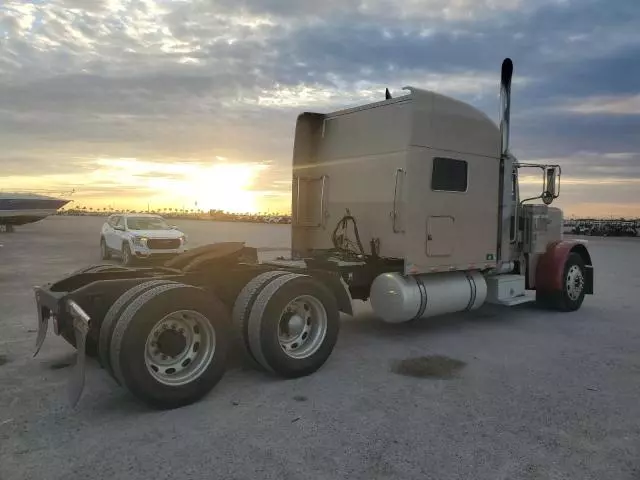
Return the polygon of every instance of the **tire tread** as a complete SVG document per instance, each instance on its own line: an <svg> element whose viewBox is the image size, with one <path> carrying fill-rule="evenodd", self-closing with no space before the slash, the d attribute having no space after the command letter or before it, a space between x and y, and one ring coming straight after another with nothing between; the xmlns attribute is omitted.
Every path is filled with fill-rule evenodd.
<svg viewBox="0 0 640 480"><path fill-rule="evenodd" d="M178 282L168 280L152 280L137 285L127 290L111 305L104 318L100 327L98 346L98 353L101 366L106 369L111 376L119 383L119 381L114 374L110 360L110 351L111 341L116 324L126 307L130 303L138 296L148 290L161 285L168 284L174 284Z"/></svg>
<svg viewBox="0 0 640 480"><path fill-rule="evenodd" d="M252 308L249 323L249 338L252 351L266 370L285 378L296 378L308 375L317 370L324 364L329 357L335 345L339 331L339 309L333 292L322 283L310 275L293 273L277 278L270 283L259 293ZM279 320L272 317L278 315L279 308L284 308L291 299L289 295L296 295L311 294L323 303L326 310L328 326L325 338L322 345L310 356L303 359L293 359L289 357L282 351L277 338L277 324L271 323ZM276 337L271 336L275 333Z"/></svg>
<svg viewBox="0 0 640 480"><path fill-rule="evenodd" d="M277 278L270 283L259 293L254 302L253 308L251 310L248 327L248 331L251 351L258 362L269 372L275 373L274 369L270 366L265 357L262 350L261 325L263 316L269 302L274 294L285 284L304 275L293 273Z"/></svg>
<svg viewBox="0 0 640 480"><path fill-rule="evenodd" d="M240 347L245 358L249 360L253 367L263 368L263 365L254 356L250 345L248 328L250 315L256 299L258 295L270 282L279 277L285 275L290 272L277 270L275 271L270 271L259 274L244 286L234 303L232 314L232 321L235 335L238 337Z"/></svg>
<svg viewBox="0 0 640 480"><path fill-rule="evenodd" d="M110 354L111 368L116 379L121 385L125 384L121 369L120 354L123 337L129 325L133 320L137 312L151 299L169 290L179 288L190 287L186 285L176 282L177 283L157 286L144 292L127 305L115 324L110 345Z"/></svg>
<svg viewBox="0 0 640 480"><path fill-rule="evenodd" d="M110 355L112 367L117 378L135 397L153 408L166 409L178 408L195 402L205 395L221 380L225 371L229 340L229 313L223 303L216 297L210 297L209 293L198 287L177 282L157 286L139 295L127 306L116 324L111 342ZM150 375L144 363L144 346L152 325L159 320L156 316L169 313L175 309L192 308L205 314L214 327L215 335L215 351L211 362L202 374L189 383L179 386L169 387L160 383Z"/></svg>

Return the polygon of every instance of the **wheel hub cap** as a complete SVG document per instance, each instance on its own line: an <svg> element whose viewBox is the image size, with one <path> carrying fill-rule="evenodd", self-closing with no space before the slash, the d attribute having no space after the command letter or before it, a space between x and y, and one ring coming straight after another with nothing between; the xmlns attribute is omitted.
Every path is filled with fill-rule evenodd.
<svg viewBox="0 0 640 480"><path fill-rule="evenodd" d="M163 354L170 357L174 357L183 352L187 344L186 337L182 334L174 330L167 330L160 334L157 341L158 350Z"/></svg>
<svg viewBox="0 0 640 480"><path fill-rule="evenodd" d="M286 323L285 327L285 331L289 337L297 337L301 336L306 326L306 319L299 315L294 313L289 319Z"/></svg>
<svg viewBox="0 0 640 480"><path fill-rule="evenodd" d="M214 355L216 339L215 331L208 318L198 312L185 310L174 312L164 317L156 324L148 335L145 347L145 362L149 374L162 384L172 386L179 386L191 382L198 377L207 369Z"/></svg>
<svg viewBox="0 0 640 480"><path fill-rule="evenodd" d="M566 287L567 293L570 299L574 301L578 299L583 289L584 285L584 278L581 269L577 265L573 265L569 270L566 281Z"/></svg>
<svg viewBox="0 0 640 480"><path fill-rule="evenodd" d="M299 359L308 357L316 352L322 344L326 335L328 321L326 311L322 303L317 298L310 296L300 296L290 302L285 308L280 317L279 332L279 342L282 349L288 357Z"/></svg>

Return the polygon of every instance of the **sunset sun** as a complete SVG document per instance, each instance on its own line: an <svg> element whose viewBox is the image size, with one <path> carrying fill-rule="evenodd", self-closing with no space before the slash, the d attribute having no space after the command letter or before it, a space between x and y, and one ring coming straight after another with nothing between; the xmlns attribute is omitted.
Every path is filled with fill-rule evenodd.
<svg viewBox="0 0 640 480"><path fill-rule="evenodd" d="M197 171L188 174L183 181L175 182L175 195L185 199L188 203L197 204L198 208L205 210L217 209L232 212L256 212L260 210L260 203L256 193L248 191L255 181L260 168L253 165L237 164L221 164L197 169Z"/></svg>
<svg viewBox="0 0 640 480"><path fill-rule="evenodd" d="M133 159L106 159L99 162L102 167L99 174L101 178L122 178L123 187L136 190L141 198L146 196L146 201L155 208L170 207L179 207L206 211L211 210L219 210L242 213L254 213L261 210L260 193L254 190L260 179L260 173L269 167L258 163L237 163L217 159L213 162L152 162Z"/></svg>

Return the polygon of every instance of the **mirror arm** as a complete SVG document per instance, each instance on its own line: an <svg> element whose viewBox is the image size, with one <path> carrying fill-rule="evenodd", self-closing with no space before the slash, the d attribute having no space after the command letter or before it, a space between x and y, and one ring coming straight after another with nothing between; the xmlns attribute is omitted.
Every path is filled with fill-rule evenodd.
<svg viewBox="0 0 640 480"><path fill-rule="evenodd" d="M528 198L522 200L517 204L521 205L526 202L542 198L544 198L546 193L550 193L548 187L548 180L547 173L550 169L558 171L557 182L558 187L556 192L555 183L554 186L554 191L550 199L554 199L559 197L560 189L560 183L561 169L560 165L544 165L529 163L519 163L514 163L515 168L540 168L542 172L543 189L542 193L537 196Z"/></svg>

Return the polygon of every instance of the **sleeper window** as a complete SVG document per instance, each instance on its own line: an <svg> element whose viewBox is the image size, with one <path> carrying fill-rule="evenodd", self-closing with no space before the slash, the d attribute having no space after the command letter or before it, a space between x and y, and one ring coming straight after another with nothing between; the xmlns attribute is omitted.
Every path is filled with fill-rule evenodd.
<svg viewBox="0 0 640 480"><path fill-rule="evenodd" d="M431 186L432 190L458 192L465 192L467 189L468 173L468 166L466 161L447 158L434 158L433 163L432 179Z"/></svg>

